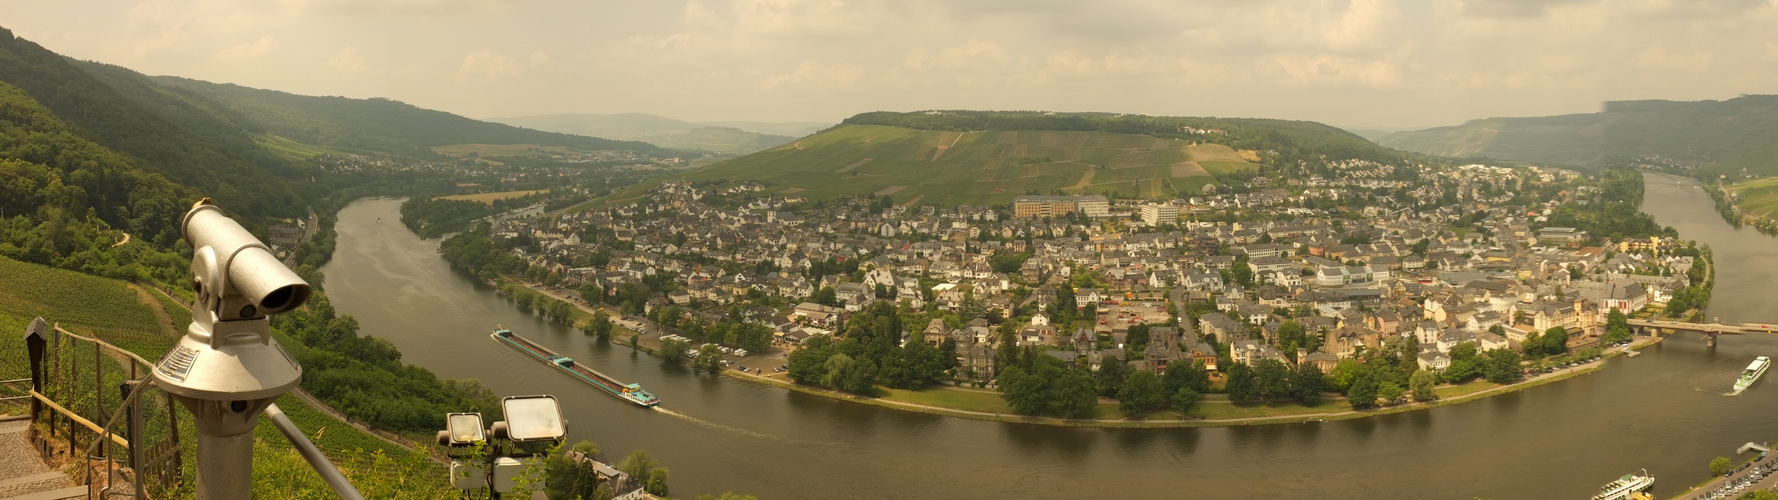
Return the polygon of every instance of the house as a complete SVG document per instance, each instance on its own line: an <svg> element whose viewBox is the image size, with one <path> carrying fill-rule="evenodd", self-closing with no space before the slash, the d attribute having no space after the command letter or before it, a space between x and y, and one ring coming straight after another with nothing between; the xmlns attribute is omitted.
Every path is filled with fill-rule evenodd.
<svg viewBox="0 0 1778 500"><path fill-rule="evenodd" d="M1315 366L1323 373L1331 373L1339 361L1339 357L1324 351L1317 351L1317 352L1299 356L1299 363L1306 363Z"/></svg>
<svg viewBox="0 0 1778 500"><path fill-rule="evenodd" d="M1420 354L1417 358L1417 363L1421 369L1432 371L1441 371L1449 367L1451 361L1448 355L1444 353L1436 351L1428 351Z"/></svg>
<svg viewBox="0 0 1778 500"><path fill-rule="evenodd" d="M1219 342L1226 343L1246 339L1246 329L1228 316L1222 313L1207 313L1199 317L1199 329L1206 335L1212 336Z"/></svg>
<svg viewBox="0 0 1778 500"><path fill-rule="evenodd" d="M1077 309L1082 308L1089 304L1097 304L1106 297L1097 289L1091 288L1083 288L1075 291L1075 296Z"/></svg>
<svg viewBox="0 0 1778 500"><path fill-rule="evenodd" d="M943 341L949 336L950 330L943 320L935 317L922 332L922 340L927 343L936 347L942 345Z"/></svg>

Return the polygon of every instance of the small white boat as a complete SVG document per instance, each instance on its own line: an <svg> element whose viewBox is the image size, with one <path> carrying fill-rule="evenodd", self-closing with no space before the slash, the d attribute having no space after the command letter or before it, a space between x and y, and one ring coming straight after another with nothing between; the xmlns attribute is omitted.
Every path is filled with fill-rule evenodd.
<svg viewBox="0 0 1778 500"><path fill-rule="evenodd" d="M1770 365L1770 359L1765 356L1759 356L1749 365L1741 376L1734 385L1734 393L1740 393L1747 389L1753 383L1759 379L1768 369Z"/></svg>

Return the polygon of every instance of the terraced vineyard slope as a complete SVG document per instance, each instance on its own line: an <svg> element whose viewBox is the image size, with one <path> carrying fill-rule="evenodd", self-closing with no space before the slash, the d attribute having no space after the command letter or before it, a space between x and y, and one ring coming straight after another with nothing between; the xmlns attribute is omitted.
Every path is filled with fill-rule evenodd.
<svg viewBox="0 0 1778 500"><path fill-rule="evenodd" d="M1119 198L1165 199L1200 191L1208 183L1245 181L1269 166L1297 158L1305 151L1330 151L1345 157L1400 158L1396 154L1344 131L1313 123L1264 120L1233 121L1137 117L1098 114L1062 116L1032 113L948 112L938 115L867 113L811 137L673 177L696 181L761 182L773 193L818 199L857 194L891 195L896 201L940 204L1001 204L1023 194L1101 194Z"/></svg>

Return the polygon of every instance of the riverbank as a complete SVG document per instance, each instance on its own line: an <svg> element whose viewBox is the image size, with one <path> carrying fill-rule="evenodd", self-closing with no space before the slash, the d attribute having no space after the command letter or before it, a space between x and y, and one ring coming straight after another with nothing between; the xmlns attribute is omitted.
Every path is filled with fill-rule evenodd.
<svg viewBox="0 0 1778 500"><path fill-rule="evenodd" d="M1536 375L1507 385L1499 385L1479 380L1461 385L1441 385L1436 390L1442 397L1433 401L1413 402L1354 410L1344 398L1332 395L1315 407L1305 407L1297 403L1236 403L1207 394L1186 416L1172 410L1159 410L1131 417L1119 416L1116 401L1100 400L1096 413L1101 417L1086 419L1070 419L1016 414L999 399L999 392L950 386L941 386L913 391L891 391L888 397L867 397L794 383L779 372L757 374L731 369L721 370L721 374L733 378L827 398L897 410L978 420L1069 427L1146 428L1215 427L1279 424L1355 419L1425 410L1468 402L1518 391L1592 372L1602 367L1607 360L1622 354L1619 349L1603 351L1601 358L1556 372ZM627 335L613 335L613 342L659 357L659 329L644 335L621 325L623 317L613 316ZM784 353L775 350L742 358L729 356L731 361L760 368L782 364ZM536 284L514 281L537 293L573 304L579 314L592 315L597 309ZM1638 339L1631 347L1639 349L1661 342L1663 337ZM947 405L920 403L959 400L971 403ZM1001 404L982 403L985 394ZM1315 411L1324 408L1334 411Z"/></svg>

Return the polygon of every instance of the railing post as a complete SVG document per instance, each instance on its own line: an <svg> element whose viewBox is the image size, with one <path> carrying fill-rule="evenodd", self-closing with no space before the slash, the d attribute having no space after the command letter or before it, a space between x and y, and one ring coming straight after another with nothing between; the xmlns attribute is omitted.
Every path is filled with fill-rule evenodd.
<svg viewBox="0 0 1778 500"><path fill-rule="evenodd" d="M43 364L49 326L43 318L37 317L27 326L24 339L27 345L30 367L32 390L44 394L44 378ZM42 411L41 402L33 397L30 403L30 415L34 425L37 421L38 415Z"/></svg>
<svg viewBox="0 0 1778 500"><path fill-rule="evenodd" d="M142 428L141 396L138 396L126 410L127 414L127 439L130 444L127 450L127 462L135 477L135 499L147 498L144 491L144 479L141 466ZM134 375L135 364L131 362L132 370L132 378L120 384L119 388L122 398L128 399L132 392L138 390L139 384Z"/></svg>

